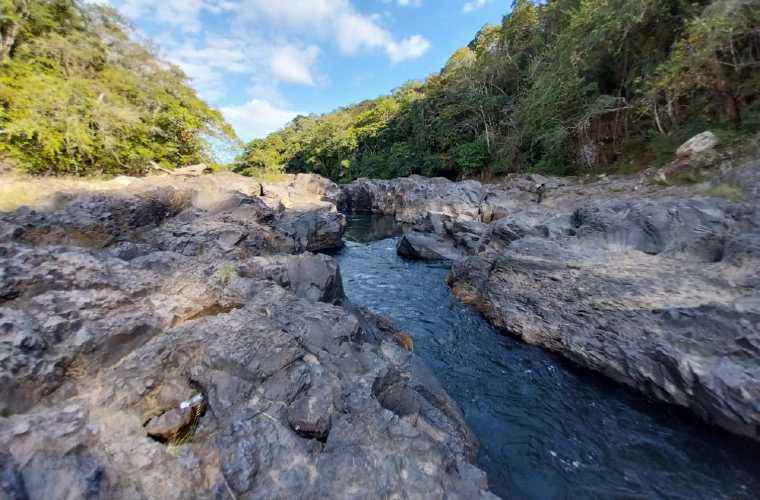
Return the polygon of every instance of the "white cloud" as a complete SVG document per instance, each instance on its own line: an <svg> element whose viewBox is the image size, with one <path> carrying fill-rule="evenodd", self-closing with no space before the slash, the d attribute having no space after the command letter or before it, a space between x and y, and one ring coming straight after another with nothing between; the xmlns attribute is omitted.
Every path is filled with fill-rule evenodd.
<svg viewBox="0 0 760 500"><path fill-rule="evenodd" d="M244 45L241 40L230 38L212 38L208 40L185 36L179 41L171 37L165 37L159 41L165 52L164 57L181 68L191 80L193 85L204 99L214 101L224 96L224 81L232 75L246 75L255 64L243 49Z"/></svg>
<svg viewBox="0 0 760 500"><path fill-rule="evenodd" d="M350 0L86 0L90 2L110 3L132 20L143 19L165 28L159 36L168 59L182 67L206 96L216 95L223 73L261 72L265 68L276 80L310 86L316 85L313 68L321 51L313 42L333 38L342 54L352 55L362 50L383 50L393 63L420 57L431 47L430 42L420 35L398 39L380 24L380 17L363 14L357 11ZM218 27L210 24L203 18L227 14L217 19L223 23L224 33L218 33ZM387 0L405 6L421 5L421 0ZM312 45L303 41L312 39Z"/></svg>
<svg viewBox="0 0 760 500"><path fill-rule="evenodd" d="M363 51L382 52L392 64L420 57L432 46L422 35L396 36L386 24L391 21L380 15L371 15L357 10L355 0L82 0L93 3L110 4L140 27L137 34L146 33L156 40L165 58L183 69L202 98L215 104L245 103L222 108L223 113L244 139L266 135L284 125L298 114L279 94L279 85L284 83L307 86L315 86L327 82L327 76L319 74L318 65L327 50L345 55L354 55ZM423 0L382 0L403 7L421 6ZM247 95L239 90L245 85L262 90Z"/></svg>
<svg viewBox="0 0 760 500"><path fill-rule="evenodd" d="M318 47L312 45L303 49L292 46L286 46L280 47L274 50L270 63L271 70L274 77L283 82L293 83L314 86L315 82L312 72L312 67L318 58L320 51Z"/></svg>
<svg viewBox="0 0 760 500"><path fill-rule="evenodd" d="M465 3L462 9L464 13L468 13L478 9L482 8L492 0L473 0Z"/></svg>
<svg viewBox="0 0 760 500"><path fill-rule="evenodd" d="M402 40L396 40L385 30L378 26L373 18L352 13L347 13L337 18L336 31L337 43L342 52L351 55L363 48L381 48L387 53L392 62L397 63L408 59L412 59L422 56L431 46L430 42L419 34Z"/></svg>
<svg viewBox="0 0 760 500"><path fill-rule="evenodd" d="M386 49L392 62L397 63L405 60L418 58L424 54L431 46L430 42L422 36L416 35L400 41L399 43L394 42L388 45Z"/></svg>
<svg viewBox="0 0 760 500"><path fill-rule="evenodd" d="M229 122L234 127L241 139L247 141L256 138L261 138L281 128L301 113L292 110L281 108L267 100L253 98L244 104L237 106L222 107L221 111Z"/></svg>
<svg viewBox="0 0 760 500"><path fill-rule="evenodd" d="M395 0L395 1L396 4L402 7L421 7L423 3L423 0ZM394 0L387 0L383 0L384 3L393 3Z"/></svg>
<svg viewBox="0 0 760 500"><path fill-rule="evenodd" d="M359 13L348 0L242 0L236 7L237 16L245 23L254 24L261 19L292 29L298 30L297 36L333 36L343 54L352 55L363 49L383 49L392 61L396 62L422 56L430 47L430 42L420 35L398 40L386 29L380 25L377 17ZM419 0L399 0L415 6Z"/></svg>
<svg viewBox="0 0 760 500"><path fill-rule="evenodd" d="M234 3L223 0L110 0L111 4L116 6L122 14L133 20L145 15L149 15L160 22L179 29L184 32L196 33L202 30L200 15L204 10L215 13L230 9Z"/></svg>

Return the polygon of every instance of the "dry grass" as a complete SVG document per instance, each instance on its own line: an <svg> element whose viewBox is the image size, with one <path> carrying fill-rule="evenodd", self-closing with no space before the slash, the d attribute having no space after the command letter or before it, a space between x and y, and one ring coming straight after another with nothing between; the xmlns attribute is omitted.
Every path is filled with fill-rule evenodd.
<svg viewBox="0 0 760 500"><path fill-rule="evenodd" d="M396 338L396 340L403 348L409 352L414 352L414 343L412 338L408 335L403 333L399 333Z"/></svg>
<svg viewBox="0 0 760 500"><path fill-rule="evenodd" d="M105 191L118 189L124 185L115 180L95 179L86 179L70 177L35 177L13 173L0 174L0 212L8 212L13 211L23 206L38 207L44 201L56 193L63 192L88 191Z"/></svg>
<svg viewBox="0 0 760 500"><path fill-rule="evenodd" d="M711 196L723 198L729 201L736 203L744 200L745 196L744 191L740 187L723 183L721 183L710 188L706 193Z"/></svg>
<svg viewBox="0 0 760 500"><path fill-rule="evenodd" d="M205 403L192 408L192 413L193 412L190 424L177 432L167 443L168 452L173 456L177 456L179 454L182 447L192 442L192 440L195 435L201 417L205 411Z"/></svg>

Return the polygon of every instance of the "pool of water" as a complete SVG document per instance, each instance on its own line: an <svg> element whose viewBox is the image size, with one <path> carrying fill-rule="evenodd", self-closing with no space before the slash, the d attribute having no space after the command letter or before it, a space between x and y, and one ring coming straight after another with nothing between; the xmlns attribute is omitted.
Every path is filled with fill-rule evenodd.
<svg viewBox="0 0 760 500"><path fill-rule="evenodd" d="M506 499L636 499L640 498L695 499L741 499L760 498L760 446L713 428L670 406L654 403L621 386L574 366L543 350L499 334L477 312L455 301L445 281L448 271L447 265L403 260L395 254L398 227L388 218L350 215L345 248L338 257L348 299L390 319L413 337L417 353L426 361L461 408L466 419L480 441L479 466L488 472L492 491Z"/></svg>

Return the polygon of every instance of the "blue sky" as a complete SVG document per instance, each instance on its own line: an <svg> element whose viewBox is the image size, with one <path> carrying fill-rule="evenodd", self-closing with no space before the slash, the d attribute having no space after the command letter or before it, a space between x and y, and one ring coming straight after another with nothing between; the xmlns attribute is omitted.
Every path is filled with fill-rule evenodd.
<svg viewBox="0 0 760 500"><path fill-rule="evenodd" d="M244 140L262 137L282 126L297 114L323 113L348 104L387 93L410 79L419 79L439 70L454 51L468 43L485 23L499 23L512 0L91 0L116 6L132 23L138 36L149 38L157 45L163 57L182 67L201 96L214 106L220 108Z"/></svg>

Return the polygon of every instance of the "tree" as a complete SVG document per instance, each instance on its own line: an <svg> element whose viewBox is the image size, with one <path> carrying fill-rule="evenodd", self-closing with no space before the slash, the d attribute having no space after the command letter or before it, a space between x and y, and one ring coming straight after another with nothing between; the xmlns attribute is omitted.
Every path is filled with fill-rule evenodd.
<svg viewBox="0 0 760 500"><path fill-rule="evenodd" d="M657 76L651 86L650 97L655 104L663 98L670 105L676 101L692 97L701 91L711 91L715 96L721 113L738 128L742 123L742 101L753 97L757 88L757 69L760 65L760 4L750 0L738 0L730 2L717 2L707 7L702 14L688 23L684 35L677 43L670 57L658 67ZM746 85L748 81L755 82L754 90Z"/></svg>
<svg viewBox="0 0 760 500"><path fill-rule="evenodd" d="M0 69L0 152L30 172L54 174L144 174L151 161L169 167L212 160L210 144L212 140L235 141L235 134L218 111L211 109L187 86L185 77L179 69L160 60L144 46L129 39L117 14L109 8L81 5L70 0L43 0L32 2L3 0L4 23L16 22L17 36ZM8 11L18 14L9 21Z"/></svg>
<svg viewBox="0 0 760 500"><path fill-rule="evenodd" d="M651 137L704 121L704 109L740 124L744 108L760 105L760 39L757 0L550 0L546 1L516 0L500 25L485 25L468 45L454 52L442 70L420 82L412 82L388 95L323 115L296 122L259 143L261 148L275 147L280 153L277 168L290 172L314 171L344 182L360 176L391 177L415 173L456 178L492 175L517 171L535 171L562 174L599 169L637 153L635 146ZM257 164L256 155L240 157L241 168Z"/></svg>

